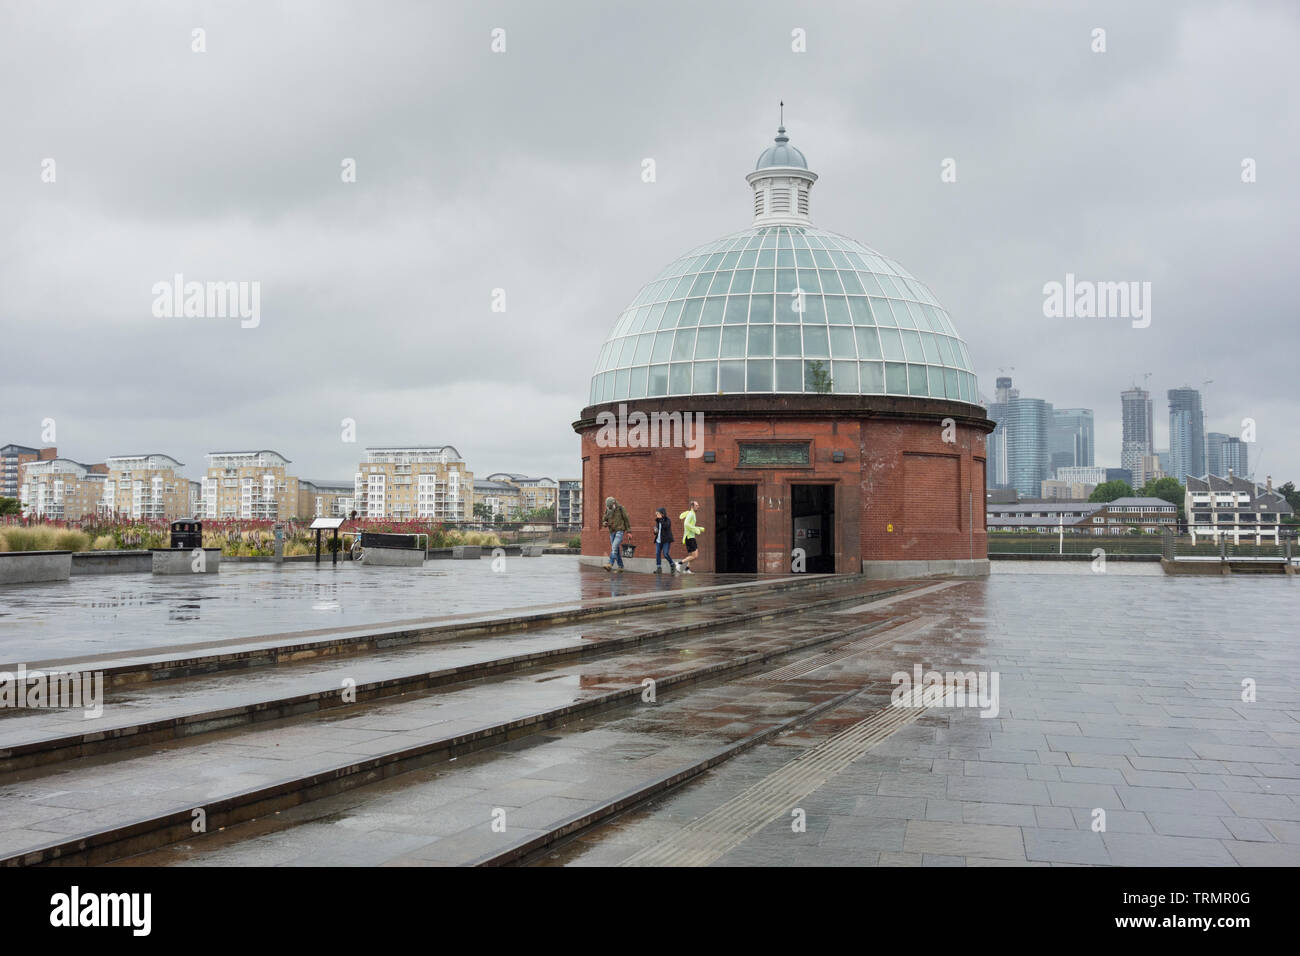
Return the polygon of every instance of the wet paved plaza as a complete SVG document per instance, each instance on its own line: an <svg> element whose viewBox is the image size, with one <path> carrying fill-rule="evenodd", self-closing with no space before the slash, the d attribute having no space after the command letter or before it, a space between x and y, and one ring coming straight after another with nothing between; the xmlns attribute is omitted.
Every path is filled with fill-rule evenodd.
<svg viewBox="0 0 1300 956"><path fill-rule="evenodd" d="M721 603L690 605L326 660L166 681L112 695L99 730L274 707L294 694L337 687L343 677L392 690L374 700L23 770L0 784L0 850L8 853L138 824L142 819L319 779L356 775L359 785L274 809L199 838L175 837L122 864L239 865L458 865L495 861L555 865L1300 865L1300 657L1295 620L1300 601L1293 578L1181 578L1144 565L1114 565L1103 575L1079 565L998 562L987 580L883 583L844 578L793 591L752 592ZM916 669L984 673L997 697L978 706L893 707L891 676ZM683 582L565 567L548 558L522 563L552 574L582 600L683 587ZM0 718L0 747L40 746L81 729L67 714L45 713ZM376 622L443 608L422 595L394 596L402 614L375 603ZM561 594L537 580L498 598L514 606L530 586L553 603ZM408 677L446 672L447 685L397 688ZM375 776L390 759L410 769ZM658 696L641 693L647 676L659 683ZM716 586L721 580L701 577L688 586Z"/></svg>
<svg viewBox="0 0 1300 956"><path fill-rule="evenodd" d="M991 579L916 600L916 610L950 614L953 629L875 659L873 677L921 665L996 670L1000 676L1000 714L984 719L977 710L934 708L884 741L801 802L807 830L794 832L790 807L781 807L763 828L711 861L717 865L1122 865L1294 866L1300 864L1300 639L1294 620L1300 601L1291 579L1194 580L1146 576L1043 573L996 566ZM839 712L716 769L697 786L689 787L551 853L543 863L618 864L670 838L731 795L765 783L794 757L839 728L847 712ZM860 714L888 703L888 688L878 687L873 701L858 704ZM1255 702L1242 701L1243 680L1256 682ZM1093 829L1104 812L1104 833Z"/></svg>
<svg viewBox="0 0 1300 956"><path fill-rule="evenodd" d="M490 557L475 561L429 560L420 568L370 568L344 561L338 565L292 562L277 566L261 563L225 563L217 575L167 576L132 574L73 577L68 583L0 587L0 662L53 660L140 648L324 629L365 627L458 614L623 596L701 584L710 576L696 575L688 579L635 574L610 575L581 568L575 556L554 555L535 558L508 557L502 573L494 572Z"/></svg>

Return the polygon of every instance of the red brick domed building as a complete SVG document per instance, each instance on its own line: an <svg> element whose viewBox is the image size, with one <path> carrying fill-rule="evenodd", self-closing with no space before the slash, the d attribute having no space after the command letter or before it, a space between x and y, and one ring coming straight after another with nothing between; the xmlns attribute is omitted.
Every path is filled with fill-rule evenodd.
<svg viewBox="0 0 1300 956"><path fill-rule="evenodd" d="M747 178L754 192L752 227L697 248L669 265L634 298L602 346L591 385L590 403L574 426L583 441L583 561L607 562L610 537L599 525L606 497L616 497L628 510L637 551L629 571L653 567L653 512L666 507L677 534L672 556L682 558L680 513L696 498L702 534L696 571L861 573L879 577L986 574L985 437L994 428L981 405L967 347L930 290L895 262L852 239L815 228L809 217L809 193L817 178L782 129Z"/></svg>

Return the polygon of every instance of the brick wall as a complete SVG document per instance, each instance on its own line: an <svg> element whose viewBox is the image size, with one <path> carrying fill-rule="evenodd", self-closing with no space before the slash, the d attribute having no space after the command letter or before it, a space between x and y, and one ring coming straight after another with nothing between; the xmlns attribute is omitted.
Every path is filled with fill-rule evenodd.
<svg viewBox="0 0 1300 956"><path fill-rule="evenodd" d="M632 528L632 542L636 544L638 557L654 557L654 510L659 507L666 508L672 521L677 542L673 550L674 557L684 556L684 546L680 545L681 525L677 515L687 508L687 460L680 449L665 448L651 449L598 448L590 435L583 440L584 466L583 507L583 554L609 554L608 530L600 527L606 497L616 497L627 511Z"/></svg>
<svg viewBox="0 0 1300 956"><path fill-rule="evenodd" d="M982 519L985 499L983 458L985 434L979 429L957 424L953 442L945 442L943 430L938 423L908 422L871 422L864 439L863 496L866 516L861 529L861 546L864 560L923 560L985 558L988 552Z"/></svg>
<svg viewBox="0 0 1300 956"><path fill-rule="evenodd" d="M903 512L902 525L910 530L933 532L955 532L961 529L961 508L960 453L942 455L903 451Z"/></svg>
<svg viewBox="0 0 1300 956"><path fill-rule="evenodd" d="M638 557L653 557L653 512L658 505L668 509L676 534L674 557L683 555L679 514L693 497L701 502L697 520L706 528L695 567L703 571L714 568L714 489L720 484L753 484L758 498L758 569L770 573L788 572L792 545L791 484L828 484L834 486L836 570L842 573L859 571L862 561L987 557L984 523L984 428L960 422L948 433L956 442L944 442L941 421L903 421L863 416L753 419L705 416L703 450L714 453L716 461L687 457L683 448L633 448L599 447L596 427L581 427L584 486L582 552L588 555L608 554L608 533L599 526L606 496L616 496L629 512ZM751 468L738 466L741 441L798 441L810 443L811 467ZM843 452L844 462L833 462L834 453Z"/></svg>

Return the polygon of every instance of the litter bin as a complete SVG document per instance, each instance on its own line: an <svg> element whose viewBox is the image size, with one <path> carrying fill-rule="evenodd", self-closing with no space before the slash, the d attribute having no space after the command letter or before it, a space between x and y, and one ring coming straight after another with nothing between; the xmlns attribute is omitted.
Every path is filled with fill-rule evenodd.
<svg viewBox="0 0 1300 956"><path fill-rule="evenodd" d="M173 521L171 525L171 537L170 546L174 549L184 549L189 550L202 547L202 522L190 519Z"/></svg>

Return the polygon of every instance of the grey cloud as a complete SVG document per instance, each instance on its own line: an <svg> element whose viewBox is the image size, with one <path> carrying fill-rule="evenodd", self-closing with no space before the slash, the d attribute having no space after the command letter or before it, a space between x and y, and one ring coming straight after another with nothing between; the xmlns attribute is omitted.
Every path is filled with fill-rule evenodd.
<svg viewBox="0 0 1300 956"><path fill-rule="evenodd" d="M1050 6L1038 4L604 4L441 4L10 5L0 12L0 108L7 130L0 166L1 441L37 442L40 418L57 413L60 451L86 461L140 448L177 454L197 476L204 452L219 446L279 448L306 477L346 477L364 443L441 441L457 445L479 473L505 469L571 476L580 470L571 422L586 401L591 364L619 312L664 265L691 247L748 226L746 173L771 137L782 97L792 138L821 177L812 197L815 222L879 248L933 287L968 342L986 395L999 367L1011 367L1023 393L1098 411L1100 461L1118 463L1118 390L1150 371L1159 423L1166 389L1207 379L1207 424L1225 432L1247 415L1259 421L1261 461L1276 477L1300 479L1291 287L1297 207L1296 8L1282 3ZM1071 271L1084 278L1152 280L1156 315L1145 331L1116 320L1045 320L1041 286ZM264 321L253 331L219 320L153 319L149 287L179 271L194 279L260 280ZM358 448L340 445L337 421L358 418ZM1259 160L1259 183L1239 183L1241 157ZM208 54L189 52L191 26L208 29ZM1092 27L1108 29L1108 53L1087 51ZM357 158L358 183L339 183L341 158ZM508 53L489 53L490 29L507 29ZM790 53L791 28L807 29L809 53ZM57 158L58 184L40 183L39 162ZM957 159L958 183L939 183L939 162ZM488 310L494 287L507 289L508 312ZM640 182L642 158L656 159L658 182Z"/></svg>

